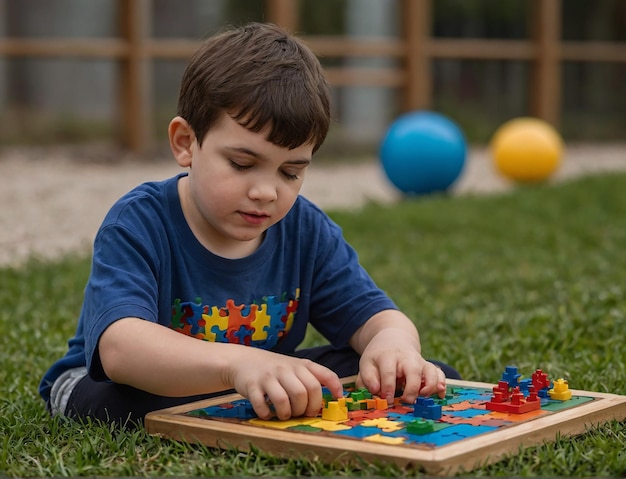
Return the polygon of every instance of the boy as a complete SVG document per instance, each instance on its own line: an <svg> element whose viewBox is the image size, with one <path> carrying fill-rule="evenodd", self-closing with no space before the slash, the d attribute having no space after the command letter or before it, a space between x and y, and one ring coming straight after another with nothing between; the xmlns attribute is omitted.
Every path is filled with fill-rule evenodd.
<svg viewBox="0 0 626 479"><path fill-rule="evenodd" d="M412 402L418 395L445 394L444 370L422 358L416 327L369 278L337 225L299 193L308 164L327 134L330 121L329 90L318 60L304 44L274 25L251 24L210 37L194 55L183 75L178 112L167 130L174 158L187 172L165 181L142 184L119 200L107 215L95 239L92 268L75 337L69 341L69 352L48 370L39 389L51 412L77 418L89 417L114 422L140 422L147 412L233 389L249 399L261 419L274 413L279 419L319 413L323 385L337 398L343 391L338 375L359 374L358 382L382 397L392 398L400 381L405 399ZM333 345L296 352L311 322Z"/></svg>

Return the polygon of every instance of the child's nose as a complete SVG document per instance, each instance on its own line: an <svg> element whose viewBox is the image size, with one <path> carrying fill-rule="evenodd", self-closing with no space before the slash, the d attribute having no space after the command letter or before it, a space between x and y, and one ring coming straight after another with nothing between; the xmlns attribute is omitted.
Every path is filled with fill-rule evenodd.
<svg viewBox="0 0 626 479"><path fill-rule="evenodd" d="M268 181L264 181L262 182L258 182L253 185L252 186L249 191L249 197L254 200L265 202L269 202L277 200L277 188L272 182Z"/></svg>

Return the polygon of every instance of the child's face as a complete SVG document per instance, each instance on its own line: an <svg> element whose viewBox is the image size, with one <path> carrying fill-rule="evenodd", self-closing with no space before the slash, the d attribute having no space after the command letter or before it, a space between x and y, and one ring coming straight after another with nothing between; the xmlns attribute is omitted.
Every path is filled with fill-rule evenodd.
<svg viewBox="0 0 626 479"><path fill-rule="evenodd" d="M195 138L191 144L191 152L189 177L178 186L186 218L197 237L208 249L221 256L234 258L248 255L258 247L266 230L285 216L293 205L300 191L306 169L312 158L313 145L303 145L292 150L274 145L266 140L264 132L254 133L241 126L228 115L223 115L222 120L210 129L199 148Z"/></svg>

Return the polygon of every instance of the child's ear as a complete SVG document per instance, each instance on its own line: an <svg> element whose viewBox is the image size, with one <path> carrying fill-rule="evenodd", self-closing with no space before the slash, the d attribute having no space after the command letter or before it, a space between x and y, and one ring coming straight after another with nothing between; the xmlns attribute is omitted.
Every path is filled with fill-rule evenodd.
<svg viewBox="0 0 626 479"><path fill-rule="evenodd" d="M177 116L171 120L168 129L168 134L171 150L179 166L183 167L187 167L191 166L193 144L195 140L195 135L193 130L185 119L179 116Z"/></svg>

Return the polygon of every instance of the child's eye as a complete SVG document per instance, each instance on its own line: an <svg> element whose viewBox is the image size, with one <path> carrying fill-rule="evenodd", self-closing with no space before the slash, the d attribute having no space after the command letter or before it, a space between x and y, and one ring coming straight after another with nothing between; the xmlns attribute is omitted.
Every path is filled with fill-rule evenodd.
<svg viewBox="0 0 626 479"><path fill-rule="evenodd" d="M234 161L230 160L230 163L233 168L239 171L243 171L248 169L252 167L252 165L242 165Z"/></svg>
<svg viewBox="0 0 626 479"><path fill-rule="evenodd" d="M289 180L296 180L299 178L297 174L293 174L286 171L283 171L282 174Z"/></svg>

